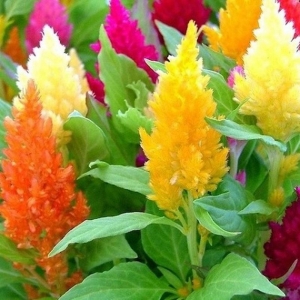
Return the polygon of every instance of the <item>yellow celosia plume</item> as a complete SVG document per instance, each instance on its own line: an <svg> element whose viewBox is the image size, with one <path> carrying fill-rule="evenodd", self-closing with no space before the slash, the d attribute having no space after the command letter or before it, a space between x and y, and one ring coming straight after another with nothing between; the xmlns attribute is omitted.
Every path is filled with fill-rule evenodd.
<svg viewBox="0 0 300 300"><path fill-rule="evenodd" d="M176 57L170 57L170 61L165 64L167 73L161 73L155 92L149 102L149 106L153 113L154 119L154 128L152 134L148 135L142 128L140 131L142 146L149 160L146 164L146 168L150 173L150 184L154 194L148 198L155 201L162 210L175 211L181 204L183 191L187 189L195 198L203 195L208 191L213 191L227 171L226 161L228 150L220 145L220 134L210 127L205 120L205 116L212 117L216 108L212 95L212 90L206 89L210 77L202 75L202 60L197 60L199 52L197 45L197 29L194 23L190 21L186 34L178 48Z"/></svg>
<svg viewBox="0 0 300 300"><path fill-rule="evenodd" d="M227 56L235 60L239 66L243 64L242 58L254 37L253 30L258 27L258 20L261 13L261 0L228 0L226 3L226 9L220 9L220 26L219 30L213 28L208 26L203 26L204 32L208 39L211 48L216 51L221 51Z"/></svg>
<svg viewBox="0 0 300 300"><path fill-rule="evenodd" d="M259 21L259 29L255 30L256 41L252 42L244 58L244 68L245 76L238 74L235 75L235 86L234 86L236 101L243 103L240 109L240 113L248 115L254 115L257 120L257 124L262 130L264 134L269 135L279 140L286 141L295 133L300 132L300 54L298 50L299 40L294 38L294 29L291 23L286 23L283 11L279 11L279 4L274 0L263 0L262 11L261 17Z"/></svg>
<svg viewBox="0 0 300 300"><path fill-rule="evenodd" d="M18 67L18 80L17 84L21 91L25 89L30 79L33 79L37 87L43 107L43 112L51 117L53 122L53 134L60 136L62 131L62 124L67 118L69 114L75 110L79 111L81 114L86 115L87 111L85 90L83 92L81 82L82 74L78 73L79 68L73 68L70 64L70 56L65 52L65 48L60 42L58 37L50 26L45 26L43 32L43 37L40 43L40 47L34 49L34 54L30 55L26 70L22 67ZM14 100L14 105L19 107L21 104L18 98Z"/></svg>

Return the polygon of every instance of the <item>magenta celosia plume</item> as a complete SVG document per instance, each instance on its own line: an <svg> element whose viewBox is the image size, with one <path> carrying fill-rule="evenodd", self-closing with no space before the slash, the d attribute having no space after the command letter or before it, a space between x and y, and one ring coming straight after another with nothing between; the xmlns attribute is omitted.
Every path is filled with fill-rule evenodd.
<svg viewBox="0 0 300 300"><path fill-rule="evenodd" d="M153 6L153 12L152 14L153 20L157 20L180 31L183 34L185 34L189 20L193 20L199 28L207 22L209 18L211 11L208 7L205 6L203 0L188 0L190 1L182 0L155 0ZM200 35L198 40L201 39L202 35Z"/></svg>
<svg viewBox="0 0 300 300"><path fill-rule="evenodd" d="M69 44L70 39L72 31L72 25L68 21L68 16L65 7L57 0L41 0L36 2L32 12L29 18L28 24L26 28L26 46L28 53L33 53L33 48L38 46L40 41L42 37L42 30L46 24L53 28L57 34L59 38L61 43L66 46Z"/></svg>
<svg viewBox="0 0 300 300"><path fill-rule="evenodd" d="M271 234L271 239L264 245L266 255L268 259L263 273L270 279L278 278L286 274L289 270L294 262L298 260L295 268L290 275L282 285L282 287L291 290L295 290L299 288L300 284L300 237L299 233L300 223L300 187L296 188L297 196L297 200L292 203L286 210L285 215L282 220L281 224L274 222L270 222Z"/></svg>
<svg viewBox="0 0 300 300"><path fill-rule="evenodd" d="M126 55L136 63L138 67L145 70L154 83L157 78L157 74L146 64L145 59L154 60L158 60L159 55L154 45L147 45L145 37L140 28L137 20L132 20L130 16L130 12L121 4L120 0L111 0L110 5L110 11L106 18L104 27L111 42L112 46L117 53ZM102 92L103 88L101 83L98 79L98 86L94 86L97 82L88 74L88 80L90 87L93 92L96 99L102 102L104 93ZM91 45L91 49L97 53L99 53L101 48L100 42L98 41Z"/></svg>
<svg viewBox="0 0 300 300"><path fill-rule="evenodd" d="M293 22L293 23L295 30L295 37L299 36L300 34L300 5L299 1L295 0L279 0L280 8L284 10L285 14L285 16L288 22Z"/></svg>

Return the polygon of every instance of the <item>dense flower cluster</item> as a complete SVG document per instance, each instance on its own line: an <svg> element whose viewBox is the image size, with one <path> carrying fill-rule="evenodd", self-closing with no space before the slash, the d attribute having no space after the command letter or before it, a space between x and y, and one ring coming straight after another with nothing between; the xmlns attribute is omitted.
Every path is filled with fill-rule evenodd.
<svg viewBox="0 0 300 300"><path fill-rule="evenodd" d="M202 61L197 59L198 55L197 40L197 26L190 21L186 36L178 48L176 57L170 57L170 61L165 63L166 73L161 73L153 96L149 104L154 116L154 128L152 134L148 135L143 129L140 133L144 151L149 160L146 164L146 168L150 173L150 183L154 194L148 197L155 201L161 209L175 211L181 204L183 190L189 190L195 198L203 195L209 191L213 191L227 171L226 162L228 150L220 145L220 133L209 127L204 117L212 117L216 108L212 95L212 90L206 89L210 77L201 75Z"/></svg>
<svg viewBox="0 0 300 300"><path fill-rule="evenodd" d="M262 7L262 13L259 22L259 28L255 32L256 41L252 43L243 59L244 61L244 75L236 73L234 88L237 102L242 103L240 111L243 114L256 116L257 124L264 133L282 141L286 141L295 133L300 132L299 120L300 118L300 104L299 100L300 86L300 52L298 52L299 39L294 39L295 32L292 23L286 23L283 10L279 12L279 4L273 0L264 0Z"/></svg>
<svg viewBox="0 0 300 300"><path fill-rule="evenodd" d="M83 86L81 70L77 65L75 68L70 65L70 56L65 51L65 47L60 42L57 36L49 26L44 26L43 35L39 48L34 48L34 54L29 55L29 60L27 64L27 70L20 66L18 69L18 86L21 91L25 89L30 79L33 79L39 91L44 113L48 115L52 118L53 126L53 134L60 137L58 142L64 142L64 134L62 128L63 121L65 121L70 113L76 110L85 116L87 111L86 100L86 93L82 88ZM13 104L19 107L22 105L17 97Z"/></svg>
<svg viewBox="0 0 300 300"><path fill-rule="evenodd" d="M40 41L42 37L42 31L45 25L50 26L59 37L61 43L66 46L68 46L72 31L72 25L68 21L68 16L65 7L57 0L40 0L35 3L34 8L30 16L28 24L26 28L26 45L28 53L32 53L34 48L39 46Z"/></svg>
<svg viewBox="0 0 300 300"><path fill-rule="evenodd" d="M258 27L258 20L261 13L261 0L228 0L226 3L226 9L220 9L220 28L216 29L208 26L203 27L204 32L207 36L211 48L216 51L222 51L223 54L235 60L240 65L244 64L242 58L254 37L253 31Z"/></svg>
<svg viewBox="0 0 300 300"><path fill-rule="evenodd" d="M56 290L64 286L64 280L67 276L66 258L64 254L48 260L48 254L54 246L67 232L85 219L89 211L83 194L75 192L75 174L73 166L69 164L63 168L62 154L56 151L56 141L52 133L52 122L50 118L42 115L42 107L37 90L33 82L29 80L27 89L19 100L23 107L13 107L12 118L7 117L4 122L7 131L6 140L9 147L2 151L6 157L1 164L3 171L0 175L1 197L3 201L0 207L0 212L5 220L5 234L13 240L19 248L34 249L38 250L38 255L36 259L37 264L45 270L47 280L50 286Z"/></svg>

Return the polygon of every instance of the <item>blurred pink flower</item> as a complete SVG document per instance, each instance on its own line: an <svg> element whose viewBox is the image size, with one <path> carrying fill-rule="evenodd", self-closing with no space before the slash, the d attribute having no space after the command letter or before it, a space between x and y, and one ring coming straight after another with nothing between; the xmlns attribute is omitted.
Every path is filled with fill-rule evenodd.
<svg viewBox="0 0 300 300"><path fill-rule="evenodd" d="M71 35L73 26L68 22L68 16L66 12L66 8L57 0L38 0L35 4L32 12L29 19L25 34L26 36L26 47L29 54L33 52L33 48L38 46L40 41L42 38L42 30L46 24L53 28L54 32L56 32L60 40L61 44L68 46Z"/></svg>
<svg viewBox="0 0 300 300"><path fill-rule="evenodd" d="M241 75L245 75L244 70L242 66L237 66L233 68L230 71L230 73L227 79L227 83L231 89L232 88L233 88L235 82L234 78L236 73L240 74Z"/></svg>
<svg viewBox="0 0 300 300"><path fill-rule="evenodd" d="M145 70L154 83L156 80L158 75L146 64L145 59L154 60L154 61L158 60L159 55L154 45L147 45L145 37L138 25L138 21L130 19L130 12L121 4L120 0L111 0L110 5L110 12L107 16L104 25L104 27L111 42L112 46L117 53L126 55L136 63L138 67ZM98 101L103 102L103 94L101 91L101 87L103 90L103 85L100 80L89 75L88 80L91 89L95 97ZM91 45L91 49L98 54L102 48L99 41ZM97 83L95 80L99 81L98 82L98 86L94 85ZM95 70L99 70L97 66Z"/></svg>

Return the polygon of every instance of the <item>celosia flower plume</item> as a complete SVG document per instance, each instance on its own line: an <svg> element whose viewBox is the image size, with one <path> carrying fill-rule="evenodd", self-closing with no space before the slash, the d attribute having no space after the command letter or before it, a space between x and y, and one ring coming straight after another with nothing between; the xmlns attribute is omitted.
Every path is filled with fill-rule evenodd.
<svg viewBox="0 0 300 300"><path fill-rule="evenodd" d="M215 114L216 105L212 96L212 90L206 89L210 77L202 75L202 59L197 60L199 52L197 45L197 28L194 23L190 22L185 36L178 48L176 57L170 57L170 61L165 64L167 73L161 73L156 89L149 104L154 116L154 126L152 134L148 135L144 130L140 130L142 148L149 160L146 164L146 168L150 173L150 184L154 194L148 198L155 201L162 210L176 211L181 204L182 192L186 190L190 191L194 198L204 195L206 192L215 190L217 185L228 170L226 163L228 149L222 147L220 140L221 135L206 123L205 117L211 117Z"/></svg>
<svg viewBox="0 0 300 300"><path fill-rule="evenodd" d="M27 56L24 49L23 48L20 39L19 30L17 26L15 26L10 30L8 39L5 44L3 50L3 52L9 56L14 62L20 65L24 65L26 64Z"/></svg>
<svg viewBox="0 0 300 300"><path fill-rule="evenodd" d="M300 5L299 1L293 0L279 0L280 8L284 10L287 21L292 22L295 30L295 37L299 36L300 34Z"/></svg>
<svg viewBox="0 0 300 300"><path fill-rule="evenodd" d="M5 234L17 244L18 248L28 249L33 248L38 251L36 262L45 272L47 282L52 289L59 289L64 286L64 281L67 277L67 262L65 254L49 259L48 254L59 240L71 229L83 221L88 215L89 210L84 197L81 192L75 192L75 174L73 165L69 164L63 168L62 154L56 151L56 141L52 133L52 119L42 114L42 106L34 83L30 81L24 94L19 100L23 108L13 107L12 112L12 118L8 117L3 121L7 131L6 138L8 146L3 152L5 156L1 164L3 170L0 174L1 197L3 201L0 206L0 213L4 220Z"/></svg>
<svg viewBox="0 0 300 300"><path fill-rule="evenodd" d="M28 53L32 53L35 46L37 48L42 37L42 32L45 25L52 27L58 36L62 44L68 46L72 31L72 25L68 21L68 16L66 12L66 8L57 0L38 0L35 4L32 12L29 18L28 24L26 28L26 45Z"/></svg>
<svg viewBox="0 0 300 300"><path fill-rule="evenodd" d="M145 37L138 25L138 20L132 20L130 16L130 12L121 4L120 0L110 0L110 12L107 16L104 25L104 27L115 51L119 54L124 54L133 60L139 68L144 69L149 75L153 82L155 82L157 78L157 74L146 64L145 59L154 60L154 61L158 60L159 55L154 45L147 45ZM96 100L103 101L104 92L103 91L103 85L98 78L93 78L91 74L87 77L91 90L94 92ZM92 50L99 54L101 47L100 42L99 41L91 45ZM99 70L97 66L97 73Z"/></svg>
<svg viewBox="0 0 300 300"><path fill-rule="evenodd" d="M282 285L282 287L293 290L298 289L300 285L300 242L299 237L300 217L300 189L296 188L297 196L297 200L292 203L286 210L285 215L282 220L281 224L274 222L270 222L271 238L264 246L266 255L268 259L265 268L264 273L269 279L279 278L286 274L297 259L298 261L296 266L290 275Z"/></svg>
<svg viewBox="0 0 300 300"><path fill-rule="evenodd" d="M222 51L223 54L235 60L239 65L243 64L242 58L254 37L253 31L258 27L258 20L261 13L261 6L262 0L228 0L226 3L226 9L220 9L220 27L218 30L207 26L203 26L204 32L208 39L211 48L216 51Z"/></svg>
<svg viewBox="0 0 300 300"><path fill-rule="evenodd" d="M185 0L179 0L175 1L171 0L155 0L153 4L153 10L152 17L153 15L153 20L157 20L163 23L176 29L183 34L186 32L189 21L192 20L200 27L205 24L208 20L211 12L210 8L206 7L203 0L189 0L188 2Z"/></svg>
<svg viewBox="0 0 300 300"><path fill-rule="evenodd" d="M40 97L43 107L43 112L51 116L53 124L53 134L56 135L62 131L62 124L67 118L69 114L75 110L79 111L83 115L87 114L86 98L86 94L82 87L82 71L80 68L71 66L70 57L65 51L65 47L60 42L58 37L50 26L45 26L39 48L34 48L34 54L30 55L27 65L27 70L21 67L17 68L18 80L17 85L22 92L25 89L30 79L34 80L40 93ZM22 105L18 99L15 99L15 105L18 106Z"/></svg>
<svg viewBox="0 0 300 300"><path fill-rule="evenodd" d="M291 23L286 23L283 10L279 12L279 4L274 0L263 0L262 13L259 22L259 28L255 32L256 40L251 45L247 53L244 57L244 76L237 73L235 75L235 85L234 87L236 99L239 103L243 103L240 109L240 113L248 115L254 115L257 120L257 124L262 130L264 134L269 135L277 139L284 141L288 140L293 134L300 131L300 103L299 99L300 89L300 54L298 50L299 39L294 39L295 32Z"/></svg>

